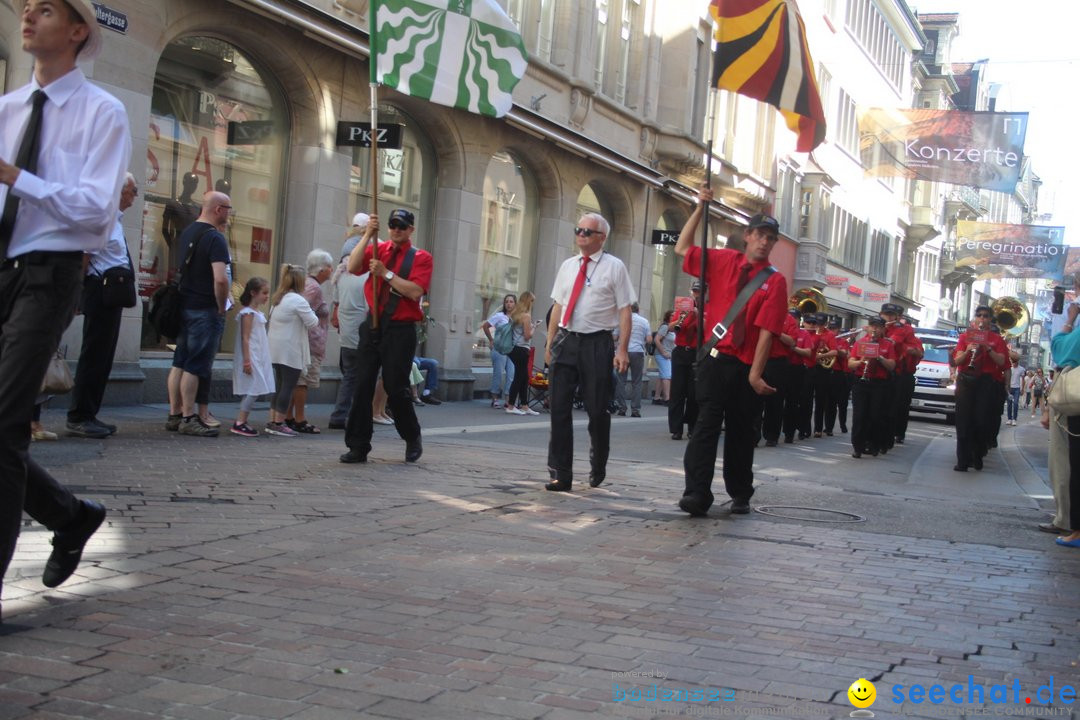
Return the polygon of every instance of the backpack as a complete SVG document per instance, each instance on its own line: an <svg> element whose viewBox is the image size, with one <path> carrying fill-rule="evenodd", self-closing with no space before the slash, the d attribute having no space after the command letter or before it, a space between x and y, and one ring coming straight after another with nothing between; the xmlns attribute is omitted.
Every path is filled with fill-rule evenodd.
<svg viewBox="0 0 1080 720"><path fill-rule="evenodd" d="M515 345L513 337L513 330L514 324L510 321L497 327L494 334L493 345L493 349L501 354L505 355L512 351Z"/></svg>

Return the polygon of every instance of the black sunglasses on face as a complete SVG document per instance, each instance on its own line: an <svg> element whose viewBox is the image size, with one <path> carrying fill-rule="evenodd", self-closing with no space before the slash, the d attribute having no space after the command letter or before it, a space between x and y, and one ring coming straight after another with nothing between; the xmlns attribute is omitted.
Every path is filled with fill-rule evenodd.
<svg viewBox="0 0 1080 720"><path fill-rule="evenodd" d="M580 227L576 227L574 231L575 235L589 238L594 234L603 235L606 234L598 230L589 229Z"/></svg>
<svg viewBox="0 0 1080 720"><path fill-rule="evenodd" d="M978 318L990 318L993 316L992 315L984 313L977 313L976 316Z"/></svg>
<svg viewBox="0 0 1080 720"><path fill-rule="evenodd" d="M388 228L395 230L403 230L408 228L409 226L402 222L398 220L393 220L388 223Z"/></svg>

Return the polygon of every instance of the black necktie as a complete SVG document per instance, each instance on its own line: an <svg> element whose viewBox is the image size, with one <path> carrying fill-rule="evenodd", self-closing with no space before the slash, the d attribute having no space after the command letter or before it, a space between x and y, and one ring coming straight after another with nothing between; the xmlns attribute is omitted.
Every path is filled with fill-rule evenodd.
<svg viewBox="0 0 1080 720"><path fill-rule="evenodd" d="M745 334L745 321L746 309L744 307L733 321L731 331L732 341L736 348L740 348L743 342ZM748 282L749 276L752 267L750 263L744 263L740 269L736 285L736 298Z"/></svg>
<svg viewBox="0 0 1080 720"><path fill-rule="evenodd" d="M32 111L13 165L32 174L36 173L40 146L43 106L48 97L40 88L32 94L33 105ZM19 203L19 199L15 196L13 189L9 187L0 222L0 260L5 259L12 235Z"/></svg>

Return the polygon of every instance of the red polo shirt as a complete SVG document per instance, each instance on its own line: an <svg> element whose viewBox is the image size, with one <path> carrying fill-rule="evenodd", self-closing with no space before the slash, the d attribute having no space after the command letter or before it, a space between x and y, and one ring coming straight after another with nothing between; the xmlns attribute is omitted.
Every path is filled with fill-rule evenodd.
<svg viewBox="0 0 1080 720"><path fill-rule="evenodd" d="M1002 371L1002 367L997 366L984 348L979 350L975 359L974 368L970 367L970 359L957 367L958 371L964 374L973 374L977 375L986 374L996 377L998 373ZM1003 339L996 333L986 330L987 341L992 351L1006 355L1006 364L1008 361L1008 349ZM970 343L970 336L968 331L960 336L954 355L966 351Z"/></svg>
<svg viewBox="0 0 1080 720"><path fill-rule="evenodd" d="M848 357L845 357L838 353L836 360L833 366L833 370L841 372L847 372L848 368ZM845 338L836 338L835 343L836 349L850 354L850 342Z"/></svg>
<svg viewBox="0 0 1080 720"><path fill-rule="evenodd" d="M894 341L897 359L896 374L913 375L922 356L922 344L915 335L913 329L908 325L897 322L886 328L885 336ZM917 352L914 356L907 353L907 348L915 348Z"/></svg>
<svg viewBox="0 0 1080 720"><path fill-rule="evenodd" d="M777 272L752 294L743 311L745 319L745 332L741 346L736 347L730 331L716 348L719 352L736 357L743 363L751 366L761 330L766 330L775 336L782 331L788 311L787 283L783 275ZM715 341L712 330L716 323L722 321L737 295L736 287L741 267L748 262L743 253L725 249L708 250L707 263L709 298L705 309L706 329L706 342L711 346ZM700 274L701 247L693 246L684 258L683 271L693 276ZM749 275L751 280L762 270L770 265L768 261L752 263Z"/></svg>
<svg viewBox="0 0 1080 720"><path fill-rule="evenodd" d="M696 310L680 321L680 327L676 328L675 343L676 347L690 348L692 349L698 347L697 316Z"/></svg>
<svg viewBox="0 0 1080 720"><path fill-rule="evenodd" d="M878 344L878 358L885 359L896 359L896 345L885 338L877 342L871 338L859 339L854 345L852 351L852 359L862 359L866 351L866 345ZM887 379L890 374L881 363L871 360L868 368L865 369L865 378L870 379ZM854 371L857 378L864 378L864 369L860 366L858 370Z"/></svg>
<svg viewBox="0 0 1080 720"><path fill-rule="evenodd" d="M795 362L793 350L775 337L770 352L770 359L775 358L784 358L793 363ZM784 321L784 325L782 330L782 334L787 335L797 342L798 330L799 330L798 323L789 312Z"/></svg>
<svg viewBox="0 0 1080 720"><path fill-rule="evenodd" d="M801 327L797 341L798 348L810 349L811 353L809 357L796 356L799 363L808 368L813 368L816 364L816 357L818 350L818 344L819 338L816 333Z"/></svg>
<svg viewBox="0 0 1080 720"><path fill-rule="evenodd" d="M428 294L433 268L433 259L430 253L418 248L414 257L412 267L406 279L420 286L424 294ZM398 274L406 253L412 246L411 241L407 240L399 245L395 254L394 242L378 242L378 257L390 271ZM423 320L423 313L419 301L401 296L390 321L409 322L419 322ZM361 275L368 270L374 248L370 243L365 249L360 272L354 274ZM369 276L364 288L365 297L370 308L373 302L373 276ZM383 288L387 284L383 278L379 278L379 288ZM392 252L396 255L392 261L390 260ZM379 309L381 317L382 305Z"/></svg>

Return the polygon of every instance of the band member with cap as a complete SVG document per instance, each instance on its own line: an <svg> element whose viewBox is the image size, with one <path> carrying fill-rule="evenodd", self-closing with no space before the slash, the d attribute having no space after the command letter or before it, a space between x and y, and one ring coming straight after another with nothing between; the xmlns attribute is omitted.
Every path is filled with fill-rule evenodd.
<svg viewBox="0 0 1080 720"><path fill-rule="evenodd" d="M103 250L115 221L131 153L131 133L125 108L119 100L88 81L77 63L93 61L103 46L103 36L90 0L25 0L5 5L21 7L21 48L34 59L31 81L0 98L0 385L0 583L13 556L24 512L53 532L52 547L41 581L51 589L68 579L77 568L85 545L106 517L106 508L93 501L79 499L29 456L31 418L46 369L74 313L83 278L83 255Z"/></svg>
<svg viewBox="0 0 1080 720"><path fill-rule="evenodd" d="M804 328L798 327L801 315L797 308L791 308L788 314L790 321L785 320L785 328L782 334L789 334L796 340L790 348L790 355L788 359L788 386L785 393L783 429L785 444L793 443L796 434L803 426L804 389L806 384L806 359L813 360L814 349L813 344L815 336Z"/></svg>
<svg viewBox="0 0 1080 720"><path fill-rule="evenodd" d="M783 329L773 342L769 359L766 363L764 378L767 383L777 389L776 393L765 397L763 415L761 421L761 434L764 438L766 447L776 447L783 429L786 407L792 394L792 379L795 374L791 362L793 357L798 357L794 351L797 343L798 329L798 322L792 312L798 312L794 310L785 315Z"/></svg>
<svg viewBox="0 0 1080 720"><path fill-rule="evenodd" d="M833 318L830 322L830 330L836 333L836 341L837 359L833 366L832 385L834 400L834 408L841 432L848 433L848 407L851 389L851 376L848 365L851 347L848 338L842 336L840 320ZM834 424L828 418L827 412L826 425L830 432Z"/></svg>
<svg viewBox="0 0 1080 720"><path fill-rule="evenodd" d="M1007 360L1008 350L1001 336L991 331L992 310L989 306L981 305L976 308L972 328L960 336L953 356L958 371L955 397L956 407L955 415L957 460L954 470L966 472L969 466L981 471L987 450L988 428L998 401L996 372Z"/></svg>
<svg viewBox="0 0 1080 720"><path fill-rule="evenodd" d="M356 391L345 427L345 442L350 450L340 456L341 463L365 463L371 448L373 425L371 406L381 367L382 380L398 434L406 443L405 462L416 462L422 455L421 430L412 401L410 375L417 342L416 325L424 319L420 299L429 292L434 260L428 252L415 248L411 240L416 226L413 213L404 209L394 209L388 219L389 241L370 247L369 242L378 236L380 225L376 213L370 216L365 234L348 257L348 271L356 276L371 271L363 290L370 313L360 325L356 374ZM378 314L377 328L373 325L376 310ZM373 303L378 291L378 304Z"/></svg>
<svg viewBox="0 0 1080 720"><path fill-rule="evenodd" d="M801 354L803 367L802 382L799 391L799 402L797 428L799 441L810 437L812 433L815 393L815 376L813 370L817 365L820 337L818 331L818 318L817 313L802 313L802 332L798 340L798 347L809 350L809 354Z"/></svg>
<svg viewBox="0 0 1080 720"><path fill-rule="evenodd" d="M854 343L848 365L855 379L853 384L852 395L853 405L851 438L854 458L860 458L864 452L876 457L889 438L891 430L890 409L887 400L891 390L889 379L896 366L895 344L885 336L884 320L879 317L870 317L868 325L868 334Z"/></svg>
<svg viewBox="0 0 1080 720"><path fill-rule="evenodd" d="M585 213L573 229L580 254L567 259L558 270L551 294L554 304L550 314L545 359L551 369L550 388L551 426L548 453L549 481L544 488L549 491L570 492L573 480L573 433L572 410L575 388L579 387L589 420L590 452L590 486L595 488L604 483L609 452L611 418L609 406L613 398L614 382L612 370L625 373L629 366L628 346L632 328L632 306L636 297L629 273L623 262L603 249L611 227L606 219L595 213ZM618 326L619 339L617 347L611 331Z"/></svg>
<svg viewBox="0 0 1080 720"><path fill-rule="evenodd" d="M911 326L902 322L900 318L903 313L903 307L892 303L884 303L879 314L886 322L886 334L894 343L897 354L897 366L892 382L893 389L891 403L892 411L892 427L887 449L892 449L893 443L904 444L911 403L915 385L915 371L923 356L922 344L915 335Z"/></svg>
<svg viewBox="0 0 1080 720"><path fill-rule="evenodd" d="M692 436L698 412L698 408L695 395L695 377L696 355L698 346L697 311L680 311L673 316L671 326L675 333L675 347L672 352L671 363L671 379L668 409L668 429L673 440L681 440L683 436L683 426L687 427L687 438ZM693 280L690 289L696 309L702 301L701 294L702 287L700 280Z"/></svg>
<svg viewBox="0 0 1080 720"><path fill-rule="evenodd" d="M725 249L707 250L705 287L709 288L705 314L709 352L703 356L697 368L698 420L684 456L685 488L678 507L692 516L705 515L713 502L712 488L721 423L726 418L723 472L726 491L732 500L731 513L748 514L753 489L754 421L761 413L764 396L777 392L762 377L775 336L782 332L789 299L786 279L769 265L769 256L780 235L777 219L761 214L752 217L744 234L745 252ZM714 193L707 186L699 191L699 203L681 232L674 251L684 258L683 268L689 275L701 274L701 248L693 244L699 222ZM757 279L760 285L726 328L720 324L742 289Z"/></svg>
<svg viewBox="0 0 1080 720"><path fill-rule="evenodd" d="M810 371L813 377L814 395L814 438L821 438L823 434L832 437L832 429L835 422L835 408L836 400L832 376L832 367L826 367L823 361L829 361L834 367L838 354L836 343L836 334L828 328L829 318L826 313L817 313L818 343L818 353L815 366Z"/></svg>

